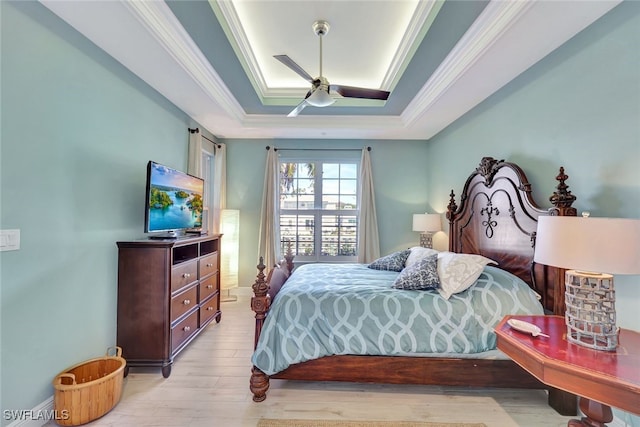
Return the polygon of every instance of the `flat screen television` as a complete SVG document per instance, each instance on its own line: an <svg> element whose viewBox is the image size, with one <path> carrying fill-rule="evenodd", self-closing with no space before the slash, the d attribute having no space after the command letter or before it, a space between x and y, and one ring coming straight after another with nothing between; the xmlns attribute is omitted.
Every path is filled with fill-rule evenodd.
<svg viewBox="0 0 640 427"><path fill-rule="evenodd" d="M200 233L202 229L203 207L204 180L172 168L160 164L150 160L147 167L145 216L145 233L149 233L149 238L175 238L190 232Z"/></svg>

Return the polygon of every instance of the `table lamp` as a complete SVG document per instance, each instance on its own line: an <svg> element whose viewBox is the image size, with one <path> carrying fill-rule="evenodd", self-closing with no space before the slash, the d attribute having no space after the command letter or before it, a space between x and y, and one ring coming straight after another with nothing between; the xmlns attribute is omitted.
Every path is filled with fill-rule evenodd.
<svg viewBox="0 0 640 427"><path fill-rule="evenodd" d="M427 248L432 248L432 237L435 232L441 231L441 219L439 214L430 214L427 213L423 214L413 214L413 231L418 231L421 233L420 238L420 246Z"/></svg>
<svg viewBox="0 0 640 427"><path fill-rule="evenodd" d="M568 341L597 350L614 351L618 343L618 329L616 325L615 296L613 274L640 274L640 219L606 218L591 218L585 213L582 217L564 216L543 216L538 218L535 247L534 260L537 263L568 269L565 274L565 292L567 335Z"/></svg>

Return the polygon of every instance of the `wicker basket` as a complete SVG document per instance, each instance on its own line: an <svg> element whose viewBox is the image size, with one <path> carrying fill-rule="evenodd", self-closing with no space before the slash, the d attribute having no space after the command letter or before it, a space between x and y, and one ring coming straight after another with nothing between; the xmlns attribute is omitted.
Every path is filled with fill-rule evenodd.
<svg viewBox="0 0 640 427"><path fill-rule="evenodd" d="M121 357L122 349L115 346L115 355L110 355L114 349L110 347L104 357L89 360L71 367L57 375L53 380L54 394L54 410L57 415L55 420L59 425L70 426L85 424L102 416L108 412L118 403L121 397L126 360Z"/></svg>

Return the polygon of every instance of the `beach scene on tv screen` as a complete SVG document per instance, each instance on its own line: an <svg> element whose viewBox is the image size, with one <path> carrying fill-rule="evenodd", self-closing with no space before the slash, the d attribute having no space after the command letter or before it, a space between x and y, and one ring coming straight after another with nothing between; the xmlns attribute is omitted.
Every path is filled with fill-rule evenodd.
<svg viewBox="0 0 640 427"><path fill-rule="evenodd" d="M158 231L191 228L200 228L202 224L203 201L202 196L202 181L175 170L153 163L151 173L151 183L149 195L149 231Z"/></svg>

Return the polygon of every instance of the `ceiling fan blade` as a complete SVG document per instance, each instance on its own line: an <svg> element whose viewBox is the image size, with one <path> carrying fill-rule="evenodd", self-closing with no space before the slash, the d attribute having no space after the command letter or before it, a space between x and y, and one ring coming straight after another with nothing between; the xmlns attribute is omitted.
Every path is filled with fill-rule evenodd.
<svg viewBox="0 0 640 427"><path fill-rule="evenodd" d="M329 89L338 93L343 97L387 100L391 92L380 90L338 85L331 84Z"/></svg>
<svg viewBox="0 0 640 427"><path fill-rule="evenodd" d="M290 58L286 55L274 55L274 59L275 58L294 71L306 80L311 83L313 83L313 78L301 67Z"/></svg>
<svg viewBox="0 0 640 427"><path fill-rule="evenodd" d="M308 104L306 100L302 100L287 116L288 117L296 117Z"/></svg>

